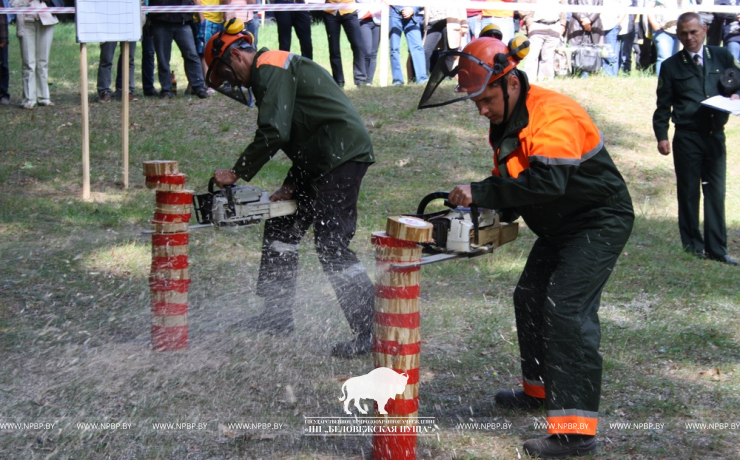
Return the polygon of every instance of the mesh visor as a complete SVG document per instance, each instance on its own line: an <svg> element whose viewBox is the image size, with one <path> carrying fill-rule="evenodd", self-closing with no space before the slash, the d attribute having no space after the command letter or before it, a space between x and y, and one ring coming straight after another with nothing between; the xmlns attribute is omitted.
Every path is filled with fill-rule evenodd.
<svg viewBox="0 0 740 460"><path fill-rule="evenodd" d="M472 98L482 93L493 75L493 69L478 58L469 54L456 51L449 51L441 54L430 77L417 109L437 107Z"/></svg>

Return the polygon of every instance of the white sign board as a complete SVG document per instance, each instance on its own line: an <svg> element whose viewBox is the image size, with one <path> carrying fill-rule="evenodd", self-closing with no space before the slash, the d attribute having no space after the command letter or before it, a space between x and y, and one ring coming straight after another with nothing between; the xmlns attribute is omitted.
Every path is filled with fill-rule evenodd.
<svg viewBox="0 0 740 460"><path fill-rule="evenodd" d="M140 41L142 31L140 0L76 0L76 19L77 41L80 43Z"/></svg>

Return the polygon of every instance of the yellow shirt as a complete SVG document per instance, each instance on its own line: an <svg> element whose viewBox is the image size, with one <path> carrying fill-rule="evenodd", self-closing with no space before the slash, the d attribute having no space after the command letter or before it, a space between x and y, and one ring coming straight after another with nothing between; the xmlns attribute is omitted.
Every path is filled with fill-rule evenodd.
<svg viewBox="0 0 740 460"><path fill-rule="evenodd" d="M490 9L482 11L482 17L504 17L513 18L513 10L497 10ZM512 2L515 0L486 0L489 2Z"/></svg>
<svg viewBox="0 0 740 460"><path fill-rule="evenodd" d="M224 12L204 12L203 15L204 19L216 23L224 23ZM216 6L221 5L220 0L200 0L201 5Z"/></svg>
<svg viewBox="0 0 740 460"><path fill-rule="evenodd" d="M325 0L325 3L355 3L355 1L353 0ZM351 9L342 9L337 11L340 13L338 14L342 15L349 14L354 12L357 10ZM323 10L326 12L330 14L334 14L336 10Z"/></svg>

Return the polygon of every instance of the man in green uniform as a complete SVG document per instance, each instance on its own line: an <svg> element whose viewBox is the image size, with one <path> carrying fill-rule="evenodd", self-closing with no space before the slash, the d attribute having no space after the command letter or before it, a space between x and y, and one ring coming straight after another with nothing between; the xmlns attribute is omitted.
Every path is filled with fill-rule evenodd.
<svg viewBox="0 0 740 460"><path fill-rule="evenodd" d="M582 107L566 96L528 83L526 75L515 68L529 43L512 39L511 50L498 39L483 36L467 45L461 53L453 52L460 64L447 69L448 60L441 56L423 96L420 108L442 105L464 99L472 99L481 115L490 120L489 140L493 150L494 169L490 176L482 181L459 185L449 193L449 202L461 206L475 205L502 211L502 220L509 221L520 215L537 237L514 293L514 304L521 359L523 391L504 390L495 395L497 406L514 409L546 409L548 437L525 441L523 448L527 454L544 458L557 458L581 455L595 451L602 369L598 312L602 291L631 232L634 216L631 200L625 183L607 151L600 131ZM457 76L457 85L444 82L451 76Z"/></svg>
<svg viewBox="0 0 740 460"><path fill-rule="evenodd" d="M724 127L730 115L700 104L706 99L720 94L720 76L725 69L740 66L727 49L703 44L707 29L698 13L688 12L678 17L677 35L685 49L663 61L657 87L657 107L653 116L653 129L658 142L658 150L663 155L671 154L671 145L668 139L669 118L674 122L675 128L673 143L675 172L677 181L678 219L681 241L685 250L701 258L707 258L737 266L738 262L728 256L724 203L725 199L726 155ZM699 228L700 184L704 194L704 238ZM732 98L740 97L735 93Z"/></svg>
<svg viewBox="0 0 740 460"><path fill-rule="evenodd" d="M206 80L208 85L225 94L247 104L242 87L253 91L259 111L254 141L244 151L233 168L216 170L214 176L218 187L231 184L241 178L248 182L278 150L282 150L293 163L281 188L270 197L271 201L294 199L298 201L297 214L268 220L265 226L257 292L265 301L265 311L249 321L250 326L273 333L290 333L293 329L292 309L295 302L299 243L309 226L313 225L317 253L351 328L357 335L353 340L335 345L332 355L347 357L369 353L372 349L372 326L374 310L374 288L363 266L349 247L356 228L358 194L362 179L374 160L372 144L362 121L345 94L324 69L310 60L285 51L255 50L248 35L240 33L241 28L227 25L224 32L213 37L206 47L205 54L209 68Z"/></svg>

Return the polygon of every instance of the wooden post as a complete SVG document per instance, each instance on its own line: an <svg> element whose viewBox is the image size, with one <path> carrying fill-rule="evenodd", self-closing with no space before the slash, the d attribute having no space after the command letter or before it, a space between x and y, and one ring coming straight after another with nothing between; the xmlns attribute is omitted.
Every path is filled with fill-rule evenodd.
<svg viewBox="0 0 740 460"><path fill-rule="evenodd" d="M125 190L129 188L129 132L128 128L129 124L129 87L130 83L129 68L129 54L130 56L129 41L121 42L122 56L122 88L121 92L122 102L122 154L123 174L122 183Z"/></svg>
<svg viewBox="0 0 740 460"><path fill-rule="evenodd" d="M82 42L80 45L81 97L82 151L82 167L83 171L82 200L90 200L90 168L89 145L89 110L88 101L87 44Z"/></svg>
<svg viewBox="0 0 740 460"><path fill-rule="evenodd" d="M417 437L415 429L417 425L419 399L420 329L419 297L420 293L420 266L396 268L390 265L413 264L421 261L421 247L415 242L402 240L389 236L384 232L373 232L371 241L375 247L376 265L375 313L374 322L374 367L386 367L408 375L408 381L403 394L388 402L385 407L389 415L379 415L384 421L380 431L389 434L374 434L373 439L373 460L415 460ZM404 434L404 427L408 427L410 434Z"/></svg>
<svg viewBox="0 0 740 460"><path fill-rule="evenodd" d="M378 57L380 62L379 73L379 78L380 86L385 87L387 86L389 62L389 15L389 5L384 2L380 3L381 12L380 39Z"/></svg>

